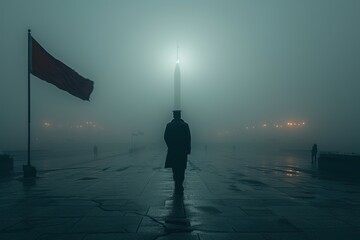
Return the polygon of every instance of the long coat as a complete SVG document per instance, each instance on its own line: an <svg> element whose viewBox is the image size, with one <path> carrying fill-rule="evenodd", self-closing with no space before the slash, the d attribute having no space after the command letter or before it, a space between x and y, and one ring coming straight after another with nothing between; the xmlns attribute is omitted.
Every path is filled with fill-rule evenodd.
<svg viewBox="0 0 360 240"><path fill-rule="evenodd" d="M165 168L186 168L187 164L187 156L191 151L191 137L190 130L188 124L181 119L174 119L169 123L167 124L164 135L164 139L167 145L168 149L165 165Z"/></svg>

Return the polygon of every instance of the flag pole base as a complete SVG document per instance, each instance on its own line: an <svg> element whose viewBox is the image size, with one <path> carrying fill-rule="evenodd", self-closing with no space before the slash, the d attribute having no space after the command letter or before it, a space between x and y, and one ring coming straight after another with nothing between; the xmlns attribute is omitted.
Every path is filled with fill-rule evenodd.
<svg viewBox="0 0 360 240"><path fill-rule="evenodd" d="M23 165L23 174L24 178L35 178L36 176L36 172L37 174L36 168L30 165Z"/></svg>

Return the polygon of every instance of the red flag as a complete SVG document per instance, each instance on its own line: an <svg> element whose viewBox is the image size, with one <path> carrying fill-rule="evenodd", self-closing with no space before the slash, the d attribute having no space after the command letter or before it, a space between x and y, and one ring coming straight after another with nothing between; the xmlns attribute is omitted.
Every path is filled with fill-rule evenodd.
<svg viewBox="0 0 360 240"><path fill-rule="evenodd" d="M32 50L31 48L32 62L31 73L35 76L54 85L63 90L81 99L85 100L89 100L90 95L93 90L94 82L81 76L75 71L63 63L52 56L33 38L31 38L32 42Z"/></svg>

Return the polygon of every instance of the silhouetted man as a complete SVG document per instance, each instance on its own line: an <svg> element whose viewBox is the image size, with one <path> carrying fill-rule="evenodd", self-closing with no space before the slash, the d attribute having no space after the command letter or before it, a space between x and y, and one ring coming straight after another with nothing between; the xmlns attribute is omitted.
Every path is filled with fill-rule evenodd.
<svg viewBox="0 0 360 240"><path fill-rule="evenodd" d="M314 144L312 148L312 163L315 159L315 163L317 159L317 153L318 149L317 148L317 144Z"/></svg>
<svg viewBox="0 0 360 240"><path fill-rule="evenodd" d="M175 184L175 194L183 194L183 185L185 170L187 166L187 156L191 151L191 137L190 130L188 124L181 119L181 110L173 111L173 115L174 119L169 123L167 124L166 129L164 134L164 138L168 148L168 151L165 164L165 168L172 168L173 173L173 177Z"/></svg>
<svg viewBox="0 0 360 240"><path fill-rule="evenodd" d="M98 149L96 145L94 145L93 150L94 155L94 159L97 159L98 153Z"/></svg>

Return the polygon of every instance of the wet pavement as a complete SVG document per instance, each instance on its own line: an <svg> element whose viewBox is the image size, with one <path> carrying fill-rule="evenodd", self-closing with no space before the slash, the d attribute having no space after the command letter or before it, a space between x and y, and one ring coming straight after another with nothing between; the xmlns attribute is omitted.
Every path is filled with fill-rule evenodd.
<svg viewBox="0 0 360 240"><path fill-rule="evenodd" d="M209 148L207 152L202 149L194 150L190 157L186 175L184 196L174 196L171 170L163 169L165 150L143 150L138 152L113 154L94 160L91 155L84 155L75 161L73 156L62 157L57 164L38 163L38 177L35 181L24 180L19 174L0 178L0 239L37 239L41 240L52 239L103 239L194 239L198 240L233 239L269 240L282 239L360 239L360 184L354 181L320 173L308 158L308 154L299 152L263 151L244 151L240 149L222 148L213 149Z"/></svg>

